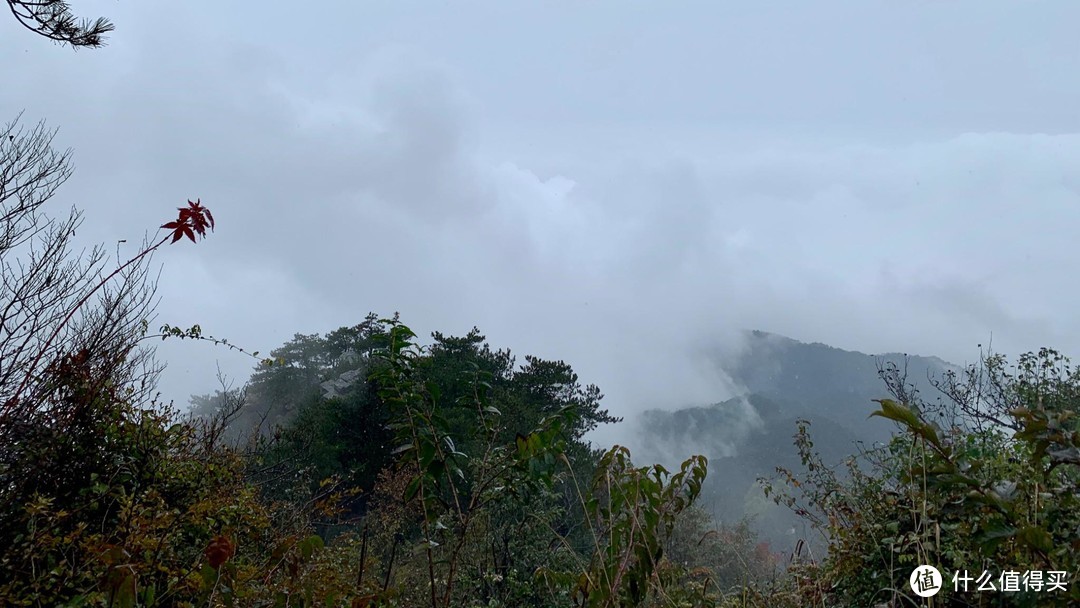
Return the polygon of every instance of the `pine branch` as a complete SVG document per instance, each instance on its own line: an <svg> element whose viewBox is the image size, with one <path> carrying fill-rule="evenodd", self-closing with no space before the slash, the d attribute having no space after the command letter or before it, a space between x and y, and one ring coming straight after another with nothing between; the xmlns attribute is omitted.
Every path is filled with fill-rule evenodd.
<svg viewBox="0 0 1080 608"><path fill-rule="evenodd" d="M70 45L76 49L81 47L98 48L104 45L104 34L114 30L114 25L104 18L78 21L71 11L69 4L62 0L7 0L9 8L16 19L23 27L39 35L54 41Z"/></svg>

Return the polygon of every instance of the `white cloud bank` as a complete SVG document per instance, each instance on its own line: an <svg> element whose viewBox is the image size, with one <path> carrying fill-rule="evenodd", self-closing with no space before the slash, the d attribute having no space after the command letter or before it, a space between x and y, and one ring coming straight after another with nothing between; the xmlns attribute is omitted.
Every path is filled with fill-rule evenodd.
<svg viewBox="0 0 1080 608"><path fill-rule="evenodd" d="M87 209L87 237L112 242L161 223L187 198L201 197L218 218L218 231L199 246L175 246L163 253L160 320L177 325L201 324L206 331L264 353L297 333L323 332L395 309L418 331L464 332L477 324L497 347L569 361L585 381L599 384L615 414L724 399L736 389L699 354L718 343L736 347L738 329L757 328L866 352L907 351L967 362L992 335L997 350L1011 353L1044 345L1080 351L1080 325L1072 311L1079 292L1069 277L1080 252L1080 134L1063 121L1051 133L962 132L966 124L1023 124L1018 109L1032 100L1017 93L952 124L937 117L922 131L895 117L858 135L877 107L891 117L907 102L933 109L928 91L885 108L885 93L870 86L846 130L830 104L838 90L787 74L791 90L757 106L743 99L763 75L726 66L731 90L725 94L705 72L649 90L621 67L590 80L562 51L550 51L563 76L529 59L513 82L507 58L494 50L484 57L495 76L481 77L479 48L400 32L439 23L385 16L388 35L356 39L333 53L312 36L263 42L251 33L226 35L237 16L203 24L190 6L163 27L183 38L120 29L111 48L74 56L36 49L31 64L54 72L53 80L36 79L28 66L0 94L0 111L11 116L21 107L62 127L59 143L76 147L77 173L60 197ZM160 353L170 365L162 389L177 401L212 388L215 362L242 381L250 361L204 344L166 343ZM658 52L640 64L645 80L684 58ZM522 116L549 106L555 118L516 123L507 108L517 89ZM723 93L732 99L731 122L716 122L706 106ZM888 67L844 58L837 66L863 76ZM701 116L675 119L695 98L701 94ZM124 28L148 28L148 16L133 10ZM597 54L590 61L610 68L619 57ZM259 27L285 27L272 10ZM748 20L774 18L794 28L795 17L744 16ZM28 45L8 39L0 44L13 53ZM765 63L796 71L777 56ZM897 75L916 82L921 72L908 70ZM667 86L688 86L677 99ZM813 129L786 128L803 120Z"/></svg>

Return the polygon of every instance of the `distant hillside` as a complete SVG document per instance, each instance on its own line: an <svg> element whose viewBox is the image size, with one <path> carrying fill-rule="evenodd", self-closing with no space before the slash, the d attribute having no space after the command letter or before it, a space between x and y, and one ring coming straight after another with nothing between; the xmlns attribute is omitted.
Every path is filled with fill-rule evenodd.
<svg viewBox="0 0 1080 608"><path fill-rule="evenodd" d="M892 363L903 369L906 365L908 381L929 395L933 390L927 378L941 377L944 372L957 367L935 357L890 353L875 355L843 350L819 343L808 344L767 332L754 331L746 333L746 347L737 359L724 367L725 371L750 394L763 396L776 403L780 411L771 414L787 417L800 416L813 420L827 418L848 429L864 441L886 441L894 427L880 418L868 419L869 414L877 407L871 400L889 396L878 374L879 365Z"/></svg>
<svg viewBox="0 0 1080 608"><path fill-rule="evenodd" d="M783 546L786 532L798 524L796 518L763 500L755 485L757 477L773 475L777 466L797 468L800 463L792 441L798 419L809 419L815 447L827 463L837 463L857 451L856 441L866 444L888 440L895 427L885 419L868 417L877 405L871 401L889 396L877 369L890 362L907 371L907 380L929 395L934 390L927 381L955 367L938 358L891 353L874 355L844 350L817 343L809 344L756 330L745 334L745 347L734 361L724 361L723 369L746 393L718 404L667 411L647 410L640 418L638 433L641 456L673 462L695 452L710 457L710 471L704 503L723 519L731 520L755 514L759 531Z"/></svg>

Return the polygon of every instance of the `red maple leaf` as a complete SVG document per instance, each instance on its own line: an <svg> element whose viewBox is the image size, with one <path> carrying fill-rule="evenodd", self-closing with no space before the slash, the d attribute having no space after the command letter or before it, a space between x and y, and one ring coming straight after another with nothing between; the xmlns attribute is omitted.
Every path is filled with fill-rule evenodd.
<svg viewBox="0 0 1080 608"><path fill-rule="evenodd" d="M194 202L188 200L188 207L180 207L178 219L160 226L173 232L172 244L186 236L193 242L196 242L195 233L204 238L208 226L212 232L215 225L213 216L207 208L201 205L201 198Z"/></svg>
<svg viewBox="0 0 1080 608"><path fill-rule="evenodd" d="M220 535L212 539L204 551L204 555L212 568L217 569L235 555L236 550L236 546L231 539L224 535Z"/></svg>

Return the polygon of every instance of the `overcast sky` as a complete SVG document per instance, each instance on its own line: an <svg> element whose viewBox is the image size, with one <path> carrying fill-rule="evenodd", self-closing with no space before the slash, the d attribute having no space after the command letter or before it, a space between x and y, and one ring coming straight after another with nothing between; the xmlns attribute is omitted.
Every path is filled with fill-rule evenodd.
<svg viewBox="0 0 1080 608"><path fill-rule="evenodd" d="M128 239L131 254L142 232L175 217L175 207L198 196L214 212L218 231L198 245L176 244L161 253L159 322L191 326L265 354L298 333L324 332L360 322L368 311L397 312L418 332L463 333L477 324L495 346L566 361L607 394L606 404L617 413L722 399L732 390L699 354L703 348L735 348L738 329L756 328L853 350L934 354L961 364L978 358L980 342L1010 355L1046 344L1080 356L1076 263L1080 250L1080 4L1073 1L516 2L512 1L295 3L138 2L73 1L80 17L108 16L117 26L104 49L73 52L22 30L12 18L0 18L0 52L7 60L0 92L0 119L44 120L60 129L57 145L73 148L76 173L55 199L56 211L73 204L85 210L87 243ZM214 388L215 363L241 383L252 360L206 344L165 343L158 354L169 365L161 389L178 403Z"/></svg>

